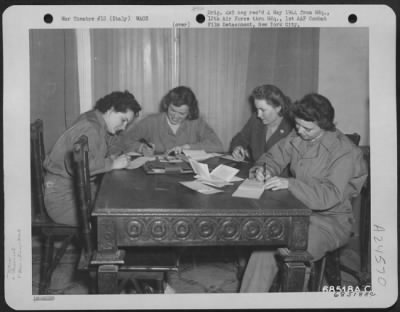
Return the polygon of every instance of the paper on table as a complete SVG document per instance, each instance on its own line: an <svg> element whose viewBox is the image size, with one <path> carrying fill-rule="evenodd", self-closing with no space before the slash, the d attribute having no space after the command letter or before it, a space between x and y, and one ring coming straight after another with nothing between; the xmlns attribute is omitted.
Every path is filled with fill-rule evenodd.
<svg viewBox="0 0 400 312"><path fill-rule="evenodd" d="M156 160L155 159L155 157L151 157L143 156L141 157L139 157L131 161L127 167L127 169L135 169L140 167L146 163L148 161Z"/></svg>
<svg viewBox="0 0 400 312"><path fill-rule="evenodd" d="M198 181L204 184L205 184L217 187L223 187L228 185L232 185L232 183L218 180L210 180L202 179L200 176L196 175L195 177L197 180Z"/></svg>
<svg viewBox="0 0 400 312"><path fill-rule="evenodd" d="M139 156L143 155L137 152L131 151L133 152L127 152L126 155L133 156Z"/></svg>
<svg viewBox="0 0 400 312"><path fill-rule="evenodd" d="M226 165L220 164L222 165L217 166L210 174L211 177L217 179L225 181L230 182L239 171L239 170Z"/></svg>
<svg viewBox="0 0 400 312"><path fill-rule="evenodd" d="M179 183L191 189L201 193L204 194L213 194L218 193L223 191L211 187L197 181L184 181Z"/></svg>
<svg viewBox="0 0 400 312"><path fill-rule="evenodd" d="M213 182L216 187L216 183L226 182L231 182L234 177L239 171L239 170L222 164L217 166L210 174L209 169L207 164L200 163L192 159L189 159L189 163L190 163L194 171L199 179L211 182ZM225 183L221 186L227 185Z"/></svg>
<svg viewBox="0 0 400 312"><path fill-rule="evenodd" d="M192 167L194 172L200 177L207 180L211 180L211 179L208 166L207 164L200 163L192 159L189 159L189 162Z"/></svg>
<svg viewBox="0 0 400 312"><path fill-rule="evenodd" d="M264 185L263 183L256 180L245 179L237 189L232 195L232 196L237 197L241 197L259 199L263 193L264 191Z"/></svg>
<svg viewBox="0 0 400 312"><path fill-rule="evenodd" d="M220 156L220 154L216 153L208 153L203 150L183 150L183 154L190 159L197 160L206 160L206 159L218 156Z"/></svg>

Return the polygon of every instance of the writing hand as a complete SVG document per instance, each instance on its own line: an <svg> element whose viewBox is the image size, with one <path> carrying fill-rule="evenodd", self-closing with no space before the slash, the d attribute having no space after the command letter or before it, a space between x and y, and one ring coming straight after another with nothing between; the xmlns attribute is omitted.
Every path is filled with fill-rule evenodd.
<svg viewBox="0 0 400 312"><path fill-rule="evenodd" d="M113 171L115 169L121 169L125 168L129 165L129 161L130 157L128 155L124 154L117 157L113 160L112 167Z"/></svg>
<svg viewBox="0 0 400 312"><path fill-rule="evenodd" d="M248 151L241 146L236 146L238 147L235 147L232 153L232 157L236 160L238 161L242 161L247 157L249 157L249 155Z"/></svg>
<svg viewBox="0 0 400 312"><path fill-rule="evenodd" d="M190 149L190 145L188 144L187 144L180 146L176 146L167 151L167 155L170 155L168 154L174 153L175 155L182 154L184 149L185 150Z"/></svg>
<svg viewBox="0 0 400 312"><path fill-rule="evenodd" d="M289 185L289 181L287 178L277 177L276 176L268 179L265 184L264 188L268 190L269 189L274 190L272 191L284 189L288 189Z"/></svg>
<svg viewBox="0 0 400 312"><path fill-rule="evenodd" d="M138 152L142 154L144 155L142 156L153 156L155 152L155 144L146 142L147 143L142 143L139 148Z"/></svg>
<svg viewBox="0 0 400 312"><path fill-rule="evenodd" d="M262 166L260 166L259 165L251 168L249 172L249 177L250 179L254 179L260 182L264 182L270 178L271 177L271 173Z"/></svg>

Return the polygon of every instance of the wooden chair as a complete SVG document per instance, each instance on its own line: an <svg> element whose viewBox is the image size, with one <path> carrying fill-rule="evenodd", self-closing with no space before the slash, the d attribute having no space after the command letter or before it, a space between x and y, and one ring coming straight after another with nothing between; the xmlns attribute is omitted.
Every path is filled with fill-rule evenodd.
<svg viewBox="0 0 400 312"><path fill-rule="evenodd" d="M124 263L118 265L119 283L118 292L125 291L129 292L132 286L135 293L164 293L164 282L168 271L178 270L178 259L174 252L169 249L159 250L144 248L139 249L135 247L135 250L129 249L123 251L124 259ZM93 263L92 258L95 252L95 248L93 243L94 239L91 222L91 213L93 205L93 201L91 197L89 168L88 163L88 146L87 137L82 135L74 145L73 152L75 167L75 172L77 191L79 202L82 237L84 241L84 246L79 265L79 269L88 271L94 281L98 269L101 264L97 261Z"/></svg>
<svg viewBox="0 0 400 312"><path fill-rule="evenodd" d="M342 286L341 271L348 273L358 281L359 286L364 286L370 284L370 273L368 269L369 247L370 208L370 175L369 175L359 195L352 200L353 210L358 204L360 207L360 221L359 219L360 229L359 243L360 249L360 270L355 270L350 268L341 263L340 257L343 247L337 249L328 253L320 260L315 262L311 271L310 290L315 291L321 291L322 289L324 277L326 278L329 286ZM369 147L362 147L363 153L368 166L368 173L370 169ZM358 145L360 141L360 136L355 133L353 134L347 134L347 136L354 144Z"/></svg>
<svg viewBox="0 0 400 312"><path fill-rule="evenodd" d="M48 294L49 288L53 272L65 253L68 246L72 240L79 232L77 227L59 224L51 220L46 211L44 201L44 172L43 163L45 156L45 152L43 140L43 124L42 120L38 119L31 124L31 207L32 229L32 235L38 235L42 241L42 246L39 289L39 294ZM59 242L60 246L56 247Z"/></svg>

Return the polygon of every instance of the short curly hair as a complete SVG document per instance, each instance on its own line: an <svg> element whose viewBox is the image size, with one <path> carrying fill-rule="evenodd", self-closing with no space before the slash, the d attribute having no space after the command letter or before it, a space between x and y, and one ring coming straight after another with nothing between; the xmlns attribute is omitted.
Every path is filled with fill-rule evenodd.
<svg viewBox="0 0 400 312"><path fill-rule="evenodd" d="M283 93L279 88L273 85L266 84L257 87L252 91L251 96L251 100L254 105L254 99L261 100L266 100L268 104L273 106L277 108L277 107L281 107L279 114L280 116L284 116L288 113L291 102L290 98Z"/></svg>
<svg viewBox="0 0 400 312"><path fill-rule="evenodd" d="M333 131L337 128L334 123L335 111L332 105L329 100L325 97L319 94L315 93L311 93L306 95L300 100L295 102L291 110L291 114L293 118L298 118L307 121L315 122L321 129L328 131Z"/></svg>
<svg viewBox="0 0 400 312"><path fill-rule="evenodd" d="M99 99L96 103L94 108L104 114L106 112L112 108L117 112L121 112L125 113L128 109L132 111L136 116L140 112L141 108L140 104L138 103L133 94L125 90L124 92L119 91L115 91Z"/></svg>
<svg viewBox="0 0 400 312"><path fill-rule="evenodd" d="M192 90L188 87L184 86L179 86L170 90L162 99L160 105L160 112L167 112L170 105L171 104L178 107L183 105L187 105L189 109L189 113L187 119L192 120L198 119L199 113L198 102L195 95Z"/></svg>

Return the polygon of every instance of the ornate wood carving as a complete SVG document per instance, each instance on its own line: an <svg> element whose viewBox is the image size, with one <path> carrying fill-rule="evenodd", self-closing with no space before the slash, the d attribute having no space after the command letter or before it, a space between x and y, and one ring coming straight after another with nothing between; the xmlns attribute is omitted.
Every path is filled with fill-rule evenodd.
<svg viewBox="0 0 400 312"><path fill-rule="evenodd" d="M98 239L98 250L101 251L107 251L111 252L116 251L116 236L115 219L104 217L106 218L99 217L98 220L98 227L97 231Z"/></svg>
<svg viewBox="0 0 400 312"><path fill-rule="evenodd" d="M179 216L139 216L137 217L119 217L114 219L116 223L116 231L119 233L118 238L118 245L135 245L139 244L148 245L157 244L157 242L173 243L186 242L208 245L208 243L236 241L245 242L265 242L272 241L285 243L287 240L290 217L269 217L223 216L206 216L202 217L196 216L185 217ZM108 234L102 235L105 244L110 242L105 239L104 236L110 237L110 224L100 226L100 230L108 230Z"/></svg>
<svg viewBox="0 0 400 312"><path fill-rule="evenodd" d="M308 231L309 219L306 217L292 217L292 226L288 245L289 249L294 250L306 250L307 248L308 236Z"/></svg>

